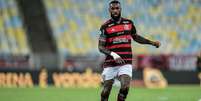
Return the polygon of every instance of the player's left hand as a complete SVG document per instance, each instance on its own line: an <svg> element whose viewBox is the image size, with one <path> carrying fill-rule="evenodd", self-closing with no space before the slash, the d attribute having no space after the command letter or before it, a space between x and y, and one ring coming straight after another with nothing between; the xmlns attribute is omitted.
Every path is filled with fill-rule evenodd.
<svg viewBox="0 0 201 101"><path fill-rule="evenodd" d="M159 41L153 41L152 45L156 47L157 48L159 48L161 44Z"/></svg>

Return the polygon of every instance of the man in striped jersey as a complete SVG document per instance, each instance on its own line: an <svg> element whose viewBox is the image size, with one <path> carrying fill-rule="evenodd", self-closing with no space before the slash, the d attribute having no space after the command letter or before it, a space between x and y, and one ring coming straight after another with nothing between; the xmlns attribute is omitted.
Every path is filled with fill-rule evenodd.
<svg viewBox="0 0 201 101"><path fill-rule="evenodd" d="M134 25L132 21L121 17L121 6L119 1L115 0L114 0L109 3L109 11L111 15L111 19L110 19L103 24L100 29L101 32L99 40L99 50L107 56L103 65L104 69L102 73L103 83L103 89L101 93L101 101L108 101L108 100L112 86L114 82L114 78L118 78L121 83L121 87L118 94L117 101L125 101L127 95L129 90L130 81L132 77L132 56L131 43L131 39L132 39L141 44L149 44L155 46L157 49L160 45L160 41L151 41L140 36L136 33L136 30Z"/></svg>

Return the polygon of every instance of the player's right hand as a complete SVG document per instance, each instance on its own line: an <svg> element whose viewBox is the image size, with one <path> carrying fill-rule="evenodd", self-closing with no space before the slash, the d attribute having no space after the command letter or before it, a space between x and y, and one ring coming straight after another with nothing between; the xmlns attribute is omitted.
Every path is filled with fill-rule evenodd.
<svg viewBox="0 0 201 101"><path fill-rule="evenodd" d="M110 54L114 59L116 63L121 64L125 64L125 62L119 55L114 52L111 52Z"/></svg>

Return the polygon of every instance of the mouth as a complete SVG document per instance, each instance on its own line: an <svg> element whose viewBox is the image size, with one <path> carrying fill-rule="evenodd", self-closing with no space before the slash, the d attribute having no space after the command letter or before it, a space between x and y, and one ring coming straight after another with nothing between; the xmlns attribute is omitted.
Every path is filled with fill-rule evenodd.
<svg viewBox="0 0 201 101"><path fill-rule="evenodd" d="M113 15L113 16L117 16L120 15L116 13L114 14Z"/></svg>

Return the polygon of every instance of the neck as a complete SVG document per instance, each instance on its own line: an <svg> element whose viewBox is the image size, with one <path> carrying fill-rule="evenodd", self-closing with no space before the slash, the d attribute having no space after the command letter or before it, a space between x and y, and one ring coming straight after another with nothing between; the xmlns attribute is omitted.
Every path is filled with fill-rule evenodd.
<svg viewBox="0 0 201 101"><path fill-rule="evenodd" d="M118 18L113 18L111 19L117 23L120 23L122 18L120 17Z"/></svg>

